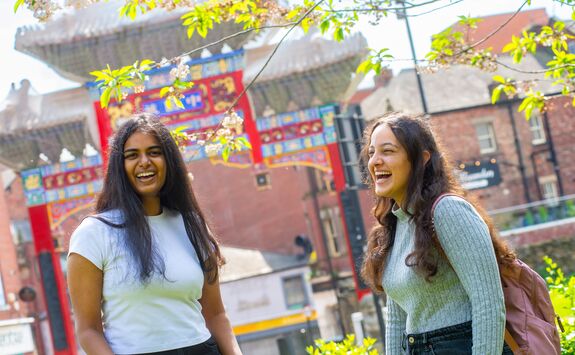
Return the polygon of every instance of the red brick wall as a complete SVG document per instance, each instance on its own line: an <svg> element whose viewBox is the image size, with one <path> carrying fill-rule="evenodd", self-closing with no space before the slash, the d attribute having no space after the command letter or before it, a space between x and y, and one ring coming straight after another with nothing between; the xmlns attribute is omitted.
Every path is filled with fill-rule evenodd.
<svg viewBox="0 0 575 355"><path fill-rule="evenodd" d="M7 299L9 295L16 296L21 287L20 273L18 267L16 251L10 229L10 220L8 210L8 205L4 198L4 192L2 180L0 176L0 271L1 272L4 291ZM24 316L24 305L20 303L21 310L17 311L12 308L4 311L0 310L0 320L16 318Z"/></svg>
<svg viewBox="0 0 575 355"><path fill-rule="evenodd" d="M23 191L22 181L20 177L16 175L16 177L10 184L4 192L4 196L6 203L9 207L8 212L11 220L28 220L28 210L27 210L25 197Z"/></svg>
<svg viewBox="0 0 575 355"><path fill-rule="evenodd" d="M550 129L560 169L560 173L565 195L575 194L575 110L571 104L570 98L559 98L554 100L550 106L547 116L549 120Z"/></svg>
<svg viewBox="0 0 575 355"><path fill-rule="evenodd" d="M297 234L309 234L302 199L307 192L307 176L304 169L284 168L270 169L271 188L260 190L256 188L254 173L251 169L242 169L218 165L214 166L207 160L192 163L190 169L194 176L193 186L201 207L212 222L213 227L223 244L237 247L256 248L267 251L290 253L296 253L300 251L292 242Z"/></svg>
<svg viewBox="0 0 575 355"><path fill-rule="evenodd" d="M319 218L311 195L307 168L299 167L286 167L269 169L271 188L258 189L255 184L254 172L250 169L242 169L218 165L214 166L208 161L192 162L190 169L194 176L193 187L201 206L211 221L215 231L224 245L249 248L280 253L293 254L301 253L301 249L294 244L294 238L300 234L310 237L322 268L327 268L327 255L325 250ZM319 209L338 206L338 198L336 192L322 192L316 197ZM346 252L332 259L334 269L340 271L349 270L349 258Z"/></svg>
<svg viewBox="0 0 575 355"><path fill-rule="evenodd" d="M489 188L473 190L472 194L478 197L482 204L489 210L527 203L524 186L519 169L519 159L508 109L504 104L496 106L489 106L435 115L431 118L431 122L451 161L456 165L460 162L468 163L474 161L495 158L498 163L502 178L502 182L498 185ZM553 167L549 159L549 144L533 145L529 123L522 113L517 112L517 103L512 108L514 122L515 122L531 201L537 201L542 199L538 186L538 177L553 174ZM555 103L555 108L548 113L549 123L551 127L553 140L561 169L561 176L564 181L565 193L574 193L575 163L572 158L575 152L575 126L572 119L574 110ZM497 142L497 151L491 154L481 154L475 130L474 122L484 117L491 117ZM535 163L535 172L532 156Z"/></svg>
<svg viewBox="0 0 575 355"><path fill-rule="evenodd" d="M571 220L570 223L550 223L546 225L534 226L522 231L520 230L517 232L510 234L504 234L506 239L515 247L520 247L533 244L542 244L556 239L571 238L575 238L575 221Z"/></svg>

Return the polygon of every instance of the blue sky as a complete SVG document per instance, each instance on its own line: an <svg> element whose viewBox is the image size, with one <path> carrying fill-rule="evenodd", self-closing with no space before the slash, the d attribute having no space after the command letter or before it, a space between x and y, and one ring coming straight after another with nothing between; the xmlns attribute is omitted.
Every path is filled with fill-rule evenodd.
<svg viewBox="0 0 575 355"><path fill-rule="evenodd" d="M0 103L6 96L12 82L18 83L25 78L30 80L34 89L39 93L45 93L75 86L79 84L63 79L46 65L35 59L14 50L14 36L18 27L26 25L33 25L37 23L30 13L21 8L16 15L12 11L14 0L0 0ZM428 49L431 35L446 28L450 24L456 21L459 15L483 16L493 14L513 12L519 8L524 1L512 0L465 0L431 14L410 18L410 23L418 57L422 58ZM374 27L365 22L358 28L368 39L369 46L375 48L389 48L394 57L400 59L411 59L411 54L404 22L396 20L395 15L390 14L380 25ZM569 18L571 13L570 8L549 0L533 0L531 6L525 8L546 8L549 15L561 18ZM398 61L391 66L396 70L412 65L409 61ZM442 0L439 5L449 4L451 0ZM412 10L413 15L423 10Z"/></svg>

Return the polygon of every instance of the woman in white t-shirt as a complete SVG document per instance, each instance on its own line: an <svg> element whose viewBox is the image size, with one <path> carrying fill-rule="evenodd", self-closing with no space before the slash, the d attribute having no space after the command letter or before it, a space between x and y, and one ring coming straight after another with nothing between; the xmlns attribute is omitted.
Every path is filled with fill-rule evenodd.
<svg viewBox="0 0 575 355"><path fill-rule="evenodd" d="M223 305L218 280L218 268L224 263L218 244L210 232L191 187L184 162L177 145L169 131L155 116L140 113L124 124L112 138L103 189L97 198L96 213L84 219L71 238L68 260L68 283L80 344L88 354L177 354L192 355L241 354Z"/></svg>

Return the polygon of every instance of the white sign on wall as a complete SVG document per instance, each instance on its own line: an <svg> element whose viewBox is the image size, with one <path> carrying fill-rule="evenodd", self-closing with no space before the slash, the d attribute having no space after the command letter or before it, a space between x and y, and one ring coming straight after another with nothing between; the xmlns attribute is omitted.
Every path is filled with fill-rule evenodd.
<svg viewBox="0 0 575 355"><path fill-rule="evenodd" d="M5 321L0 324L0 354L9 355L31 352L35 351L30 322L15 322Z"/></svg>

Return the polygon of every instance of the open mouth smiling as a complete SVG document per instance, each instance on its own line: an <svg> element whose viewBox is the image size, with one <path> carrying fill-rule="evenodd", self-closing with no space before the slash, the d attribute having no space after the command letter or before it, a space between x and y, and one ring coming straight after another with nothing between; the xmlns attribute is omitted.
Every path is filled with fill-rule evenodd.
<svg viewBox="0 0 575 355"><path fill-rule="evenodd" d="M375 173L374 171L375 179L378 183L379 182L385 181L387 179L392 175L391 172L383 171L376 171Z"/></svg>
<svg viewBox="0 0 575 355"><path fill-rule="evenodd" d="M136 174L136 178L140 180L140 181L144 181L149 180L155 176L157 174L154 172L148 171L150 172L143 172Z"/></svg>

